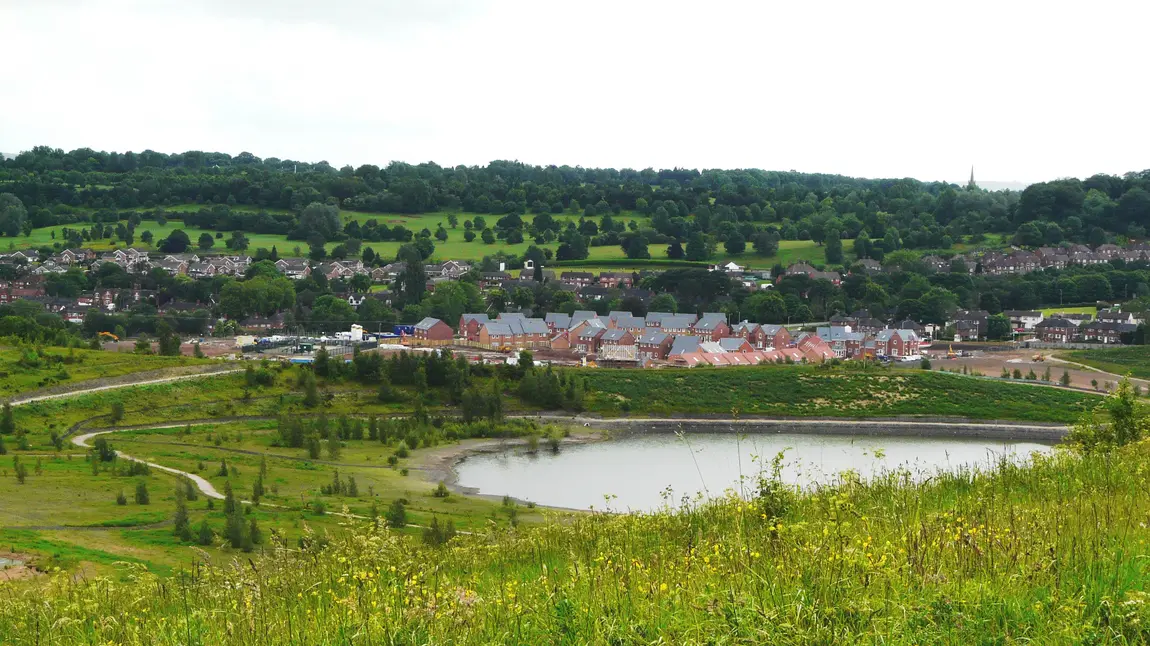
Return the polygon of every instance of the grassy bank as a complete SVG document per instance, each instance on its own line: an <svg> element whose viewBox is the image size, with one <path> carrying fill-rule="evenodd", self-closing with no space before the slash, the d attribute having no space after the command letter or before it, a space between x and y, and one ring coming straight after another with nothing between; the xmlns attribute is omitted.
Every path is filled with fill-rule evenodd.
<svg viewBox="0 0 1150 646"><path fill-rule="evenodd" d="M1143 379L1150 379L1150 346L1141 346L1134 345L1118 347L1069 351L1058 355L1073 361L1119 375L1129 375Z"/></svg>
<svg viewBox="0 0 1150 646"><path fill-rule="evenodd" d="M207 365L211 361L184 357L144 355L83 349L70 349L54 347L40 348L30 348L0 347L0 399L28 391L64 384L70 384L97 379L121 376L134 373L188 365Z"/></svg>
<svg viewBox="0 0 1150 646"><path fill-rule="evenodd" d="M924 484L911 484L899 473L866 485L845 477L839 485L801 496L768 480L751 503L734 500L646 515L596 515L524 529L494 528L433 548L364 522L326 544L282 545L268 554L217 567L205 566L172 580L136 569L129 583L78 579L62 574L1 589L0 634L8 644L234 644L281 643L498 644L823 644L856 643L913 644L1041 643L1046 644L1136 644L1150 640L1150 568L1145 559L1150 501L1144 494L1150 444L1128 446L1111 457L1086 457L1060 452L1025 467L1005 466L993 474L939 474Z"/></svg>
<svg viewBox="0 0 1150 646"><path fill-rule="evenodd" d="M1043 422L1072 422L1099 401L1096 396L1079 392L946 374L940 372L875 370L864 371L803 366L774 366L745 368L649 370L600 370L586 373L593 391L588 403L588 410L608 415L646 415L729 414L813 417L877 417L895 415L950 416L978 419L1019 420Z"/></svg>

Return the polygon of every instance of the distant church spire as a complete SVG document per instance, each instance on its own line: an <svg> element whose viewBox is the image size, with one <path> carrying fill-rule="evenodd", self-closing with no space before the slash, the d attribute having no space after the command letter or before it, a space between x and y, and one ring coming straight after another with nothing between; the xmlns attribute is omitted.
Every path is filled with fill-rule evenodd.
<svg viewBox="0 0 1150 646"><path fill-rule="evenodd" d="M972 164L970 179L966 188L969 190L973 190L977 188L977 185L975 181L974 174L974 168Z"/></svg>

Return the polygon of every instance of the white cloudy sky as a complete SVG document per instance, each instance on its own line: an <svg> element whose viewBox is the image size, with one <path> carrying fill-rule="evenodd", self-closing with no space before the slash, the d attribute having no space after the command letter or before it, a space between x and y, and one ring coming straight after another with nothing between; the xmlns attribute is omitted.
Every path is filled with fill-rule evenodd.
<svg viewBox="0 0 1150 646"><path fill-rule="evenodd" d="M0 151L15 152L40 144L113 150L210 150L346 164L435 161L444 164L480 164L493 159L616 167L744 167L963 181L973 163L980 179L1030 181L1150 168L1146 30L1150 2L991 1L825 2L805 1L453 0L0 0L0 45L8 53L0 78Z"/></svg>

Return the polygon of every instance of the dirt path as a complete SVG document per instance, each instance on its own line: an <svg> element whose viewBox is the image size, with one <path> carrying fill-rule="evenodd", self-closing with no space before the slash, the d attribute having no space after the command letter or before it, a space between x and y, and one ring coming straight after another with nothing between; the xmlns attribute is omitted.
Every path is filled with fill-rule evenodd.
<svg viewBox="0 0 1150 646"><path fill-rule="evenodd" d="M209 481L197 475L134 457L119 451L115 451L116 456L122 459L142 463L158 470L191 480L203 494L211 498L222 500L225 496L219 493ZM100 435L116 432L116 429L83 434L72 438L72 442L77 446L87 449L92 447L86 442L90 439Z"/></svg>
<svg viewBox="0 0 1150 646"><path fill-rule="evenodd" d="M26 397L22 399L14 399L9 403L13 406L18 406L39 401L72 397L96 392L130 387L173 382L243 372L243 368L231 368L223 370L206 371L192 374L161 378L110 384L106 385L64 392Z"/></svg>

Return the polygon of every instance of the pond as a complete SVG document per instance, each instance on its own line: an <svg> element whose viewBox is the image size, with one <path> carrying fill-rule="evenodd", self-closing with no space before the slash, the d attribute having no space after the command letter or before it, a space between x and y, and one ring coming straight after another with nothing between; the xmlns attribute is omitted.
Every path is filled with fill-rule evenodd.
<svg viewBox="0 0 1150 646"><path fill-rule="evenodd" d="M968 438L768 433L735 434L731 433L632 433L611 440L563 447L558 454L543 447L533 456L521 448L470 456L456 466L458 485L486 495L503 495L548 506L578 509L655 510L667 501L676 506L683 496L721 496L727 488L738 490L741 474L749 493L759 472L770 470L771 459L784 450L782 481L804 487L835 482L843 471L852 470L864 479L900 468L908 470L918 480L941 470L968 468L989 469L1002 460L1024 460L1033 452L1049 452L1053 447L1037 443Z"/></svg>

